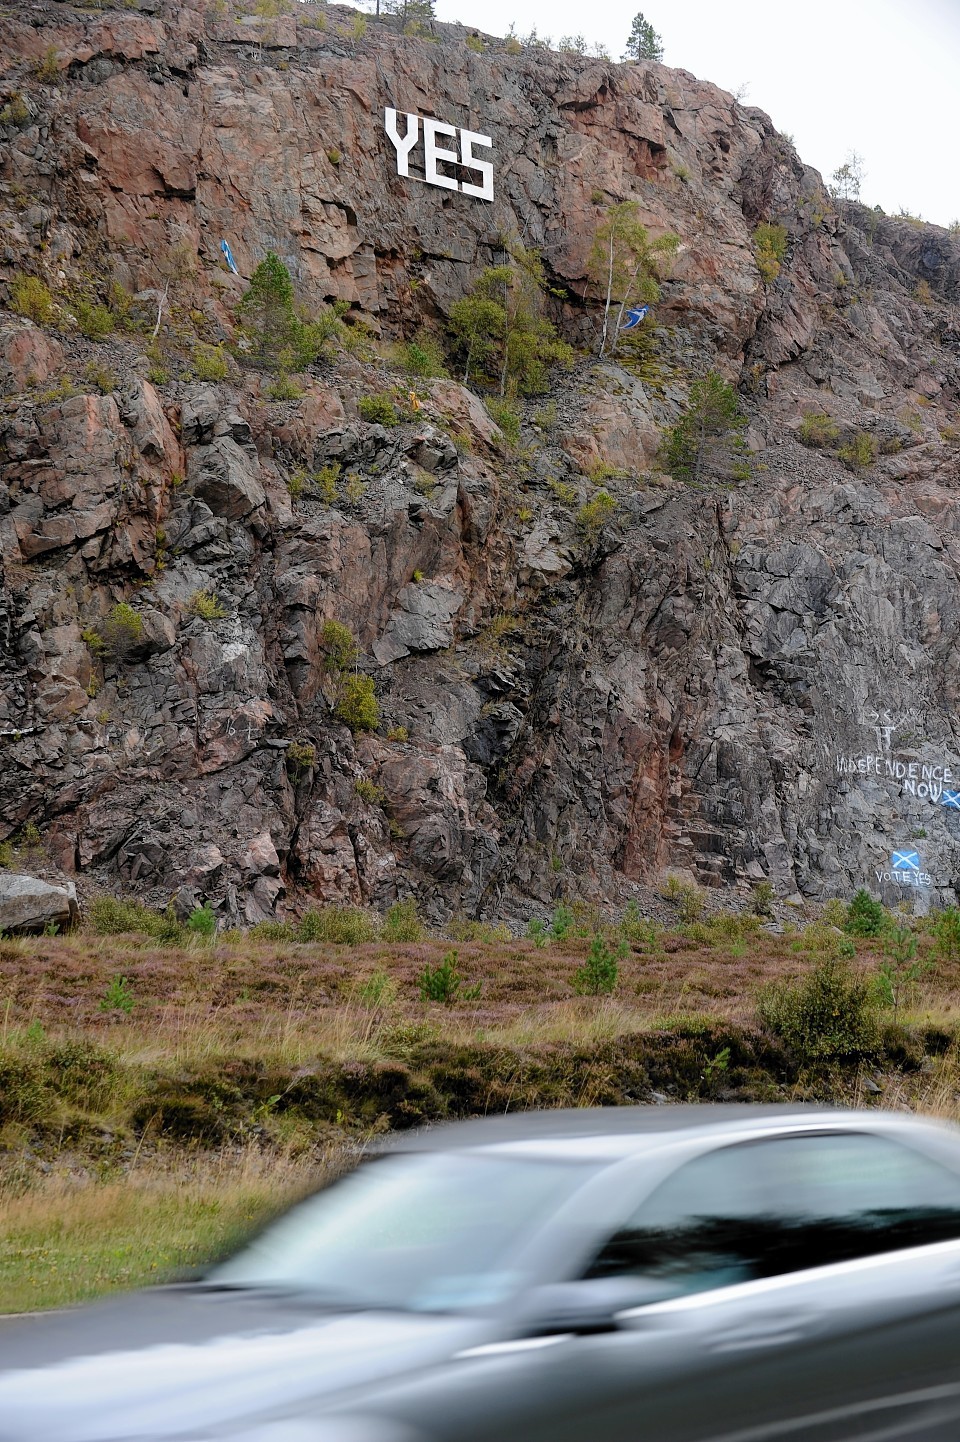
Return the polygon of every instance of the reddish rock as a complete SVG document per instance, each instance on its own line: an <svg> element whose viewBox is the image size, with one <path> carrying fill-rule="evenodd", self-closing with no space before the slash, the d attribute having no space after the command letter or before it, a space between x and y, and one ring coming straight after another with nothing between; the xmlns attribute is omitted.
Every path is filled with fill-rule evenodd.
<svg viewBox="0 0 960 1442"><path fill-rule="evenodd" d="M320 801L312 806L304 824L298 830L295 852L299 875L306 891L326 903L358 903L363 899L356 855L346 819L336 808Z"/></svg>
<svg viewBox="0 0 960 1442"><path fill-rule="evenodd" d="M269 832L263 832L250 841L244 854L242 863L245 871L254 876L278 877L280 873L280 860L275 846Z"/></svg>
<svg viewBox="0 0 960 1442"><path fill-rule="evenodd" d="M5 322L0 327L0 393L25 391L28 387L40 385L61 368L63 363L63 351L60 344L27 320Z"/></svg>
<svg viewBox="0 0 960 1442"><path fill-rule="evenodd" d="M117 277L153 321L166 286L165 335L183 351L169 386L150 383L143 338L122 330L95 344L68 328L58 340L11 316L0 323L0 467L0 832L42 822L59 859L164 905L179 886L181 907L215 886L218 915L229 925L271 918L285 897L383 905L411 889L431 915L521 913L575 892L614 904L674 866L710 885L746 887L767 876L785 896L848 895L883 870L891 840L922 832L937 901L950 902L960 854L947 806L843 762L876 755L889 711L891 759L960 776L954 730L960 691L957 471L960 245L948 232L848 206L842 216L764 114L680 70L493 46L478 56L442 24L428 41L371 22L365 39L348 38L333 11L322 34L291 16L242 19L160 0L157 18L38 4L0 20L0 75L24 93L24 120L8 127L0 208L4 283L19 269L43 277L57 297ZM549 376L549 395L519 401L520 446L508 446L479 397L453 380L411 380L375 345L445 331L451 308L511 234L540 249L550 276L549 315L584 354L596 352L601 308L585 269L606 205L630 199L652 237L673 230L681 243L638 350ZM354 307L352 345L310 366L300 400L273 401L274 377L243 367L222 385L185 379L192 340L235 338L235 303L267 250L280 252L307 313L338 299ZM400 177L382 127L384 100L494 135L494 203ZM657 475L660 438L687 406L691 381L713 369L738 386L751 471L708 467L694 484ZM135 643L95 664L81 634L121 604L134 608L144 629ZM81 375L92 359L118 372L116 392L47 401L30 376ZM374 684L383 721L375 738L351 733L336 710L357 675ZM753 233L766 220L786 231L779 275L761 278ZM357 400L398 390L403 424L368 424ZM337 670L322 637L330 619L350 629L359 653ZM840 444L803 447L803 418L826 411ZM578 509L601 477L617 506L594 526ZM339 469L333 494L289 484L329 464ZM54 48L60 83L44 85L31 71ZM219 240L230 240L242 276L226 274ZM863 469L840 445L878 451Z"/></svg>

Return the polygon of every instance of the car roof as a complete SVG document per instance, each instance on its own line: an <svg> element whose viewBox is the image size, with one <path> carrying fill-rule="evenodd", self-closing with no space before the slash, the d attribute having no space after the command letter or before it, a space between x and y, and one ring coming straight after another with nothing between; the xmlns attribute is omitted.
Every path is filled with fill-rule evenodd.
<svg viewBox="0 0 960 1442"><path fill-rule="evenodd" d="M538 1151L572 1156L623 1155L661 1147L696 1131L749 1134L753 1130L766 1131L773 1125L828 1125L846 1127L866 1124L873 1130L901 1129L904 1124L918 1126L917 1119L874 1110L869 1112L800 1104L721 1104L697 1103L520 1112L439 1125L389 1139L388 1150L425 1151L532 1146Z"/></svg>

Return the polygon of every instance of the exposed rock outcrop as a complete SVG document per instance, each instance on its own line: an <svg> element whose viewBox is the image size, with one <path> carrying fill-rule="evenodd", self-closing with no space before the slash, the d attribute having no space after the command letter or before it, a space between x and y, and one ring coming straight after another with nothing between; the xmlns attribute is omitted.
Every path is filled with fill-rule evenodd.
<svg viewBox="0 0 960 1442"><path fill-rule="evenodd" d="M456 26L411 39L382 22L354 39L338 6L270 19L142 0L137 13L92 13L51 1L0 19L0 106L9 103L0 163L0 280L27 271L49 287L52 324L0 314L0 837L33 822L62 871L189 908L209 900L231 924L253 923L315 898L382 905L411 890L434 914L510 912L570 891L620 901L672 865L726 887L769 878L783 897L818 900L867 884L887 899L952 900L960 875L960 504L957 489L960 430L960 240L945 231L849 206L842 215L766 116L685 72L533 51L474 53ZM503 234L540 248L550 277L552 317L580 352L574 370L523 409L521 446L511 448L476 394L451 379L403 379L376 344L436 329L482 268L502 257ZM357 341L313 366L286 400L245 359L234 308L246 286L221 261L226 237L246 278L269 249L281 254L308 309L339 300ZM652 235L677 232L681 245L641 352L595 364L598 309L586 262L605 204L632 198ZM749 416L750 473L738 482L685 486L662 474L658 448L697 378L713 368L738 384ZM401 176L382 122L385 105L493 135L494 203ZM322 636L329 619L351 628L383 715L377 735L353 734L338 716ZM130 305L109 340L91 340L79 309L114 283ZM751 236L763 219L785 227L780 274L763 281ZM228 341L236 356L221 381L198 381L189 369ZM400 425L364 421L357 402L381 391L395 396ZM892 853L910 844L930 885L897 881ZM603 485L616 504L600 525L581 509ZM829 447L803 445L819 413L834 425ZM173 367L149 348L155 323L181 358ZM132 606L139 625L118 631L116 607ZM39 80L54 54L59 84Z"/></svg>
<svg viewBox="0 0 960 1442"><path fill-rule="evenodd" d="M42 932L51 928L66 930L79 922L79 910L75 884L69 881L65 886L56 886L34 877L5 871L0 873L0 933L19 933Z"/></svg>

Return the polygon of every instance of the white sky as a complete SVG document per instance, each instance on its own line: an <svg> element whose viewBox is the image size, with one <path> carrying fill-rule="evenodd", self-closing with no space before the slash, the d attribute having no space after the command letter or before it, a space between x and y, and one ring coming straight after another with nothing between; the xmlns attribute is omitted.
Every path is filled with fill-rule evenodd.
<svg viewBox="0 0 960 1442"><path fill-rule="evenodd" d="M944 226L960 216L960 166L957 162L957 99L960 88L960 0L797 0L788 6L777 0L641 0L645 17L663 37L666 64L688 70L733 92L746 84L745 103L766 110L779 130L792 136L801 157L828 178L853 149L867 162L861 199L894 214L902 208ZM535 26L541 35L583 34L589 42L603 42L616 60L621 57L637 1L594 0L588 8L579 0L436 0L437 19L460 22L500 36L513 21L522 36Z"/></svg>

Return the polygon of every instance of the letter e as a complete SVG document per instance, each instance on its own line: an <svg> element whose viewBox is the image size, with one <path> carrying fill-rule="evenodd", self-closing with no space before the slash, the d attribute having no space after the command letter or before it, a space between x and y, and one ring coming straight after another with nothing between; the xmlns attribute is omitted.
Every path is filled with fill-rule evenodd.
<svg viewBox="0 0 960 1442"><path fill-rule="evenodd" d="M456 138L456 128L430 118L424 117L425 178L427 182L447 189L458 190L460 185L455 178L440 174L437 169L438 161L456 166L459 159L457 152L440 149L436 143L437 136L442 135Z"/></svg>

